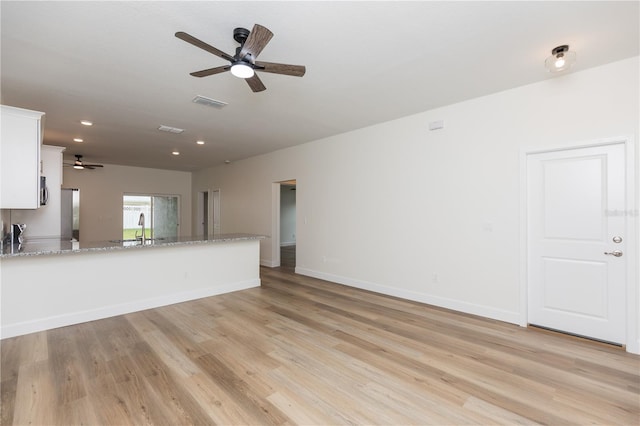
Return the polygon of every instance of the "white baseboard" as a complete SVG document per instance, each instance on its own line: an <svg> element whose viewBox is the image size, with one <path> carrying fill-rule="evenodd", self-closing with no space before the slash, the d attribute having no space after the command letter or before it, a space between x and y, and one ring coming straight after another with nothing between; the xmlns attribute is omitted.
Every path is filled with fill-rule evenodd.
<svg viewBox="0 0 640 426"><path fill-rule="evenodd" d="M636 341L631 340L632 343L626 345L626 351L630 353L636 354L640 354L640 340L634 340Z"/></svg>
<svg viewBox="0 0 640 426"><path fill-rule="evenodd" d="M519 324L521 315L517 312L506 311L495 308L447 298L391 287L356 279L326 273L309 269L296 267L295 272L299 274L374 292L436 306L483 317L515 324Z"/></svg>
<svg viewBox="0 0 640 426"><path fill-rule="evenodd" d="M39 319L31 321L6 325L2 324L1 333L2 339L77 324L159 307L232 292L261 286L260 278L250 280L178 293L116 305L108 306L93 310L73 312L67 314Z"/></svg>
<svg viewBox="0 0 640 426"><path fill-rule="evenodd" d="M263 266L272 268L280 266L280 264L272 260L264 259L260 259L260 265Z"/></svg>

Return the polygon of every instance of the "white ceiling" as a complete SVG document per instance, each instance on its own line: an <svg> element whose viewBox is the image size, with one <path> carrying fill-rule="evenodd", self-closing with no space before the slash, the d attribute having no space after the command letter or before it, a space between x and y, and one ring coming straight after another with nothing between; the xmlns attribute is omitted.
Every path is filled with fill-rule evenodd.
<svg viewBox="0 0 640 426"><path fill-rule="evenodd" d="M218 2L1 2L1 103L46 112L45 144L67 147L65 159L83 153L85 161L179 170L195 170L268 152L453 103L553 77L542 66L552 47L568 43L578 56L573 72L639 54L639 2L480 2ZM275 35L258 60L305 65L308 73L302 78L263 73L259 75L268 90L253 94L245 82L228 73L201 78L190 77L189 72L226 64L223 60L174 37L176 30L186 32L232 55L237 44L232 37L234 27L252 28L254 22L268 27ZM191 103L197 94L229 103L222 110ZM187 129L180 136L157 131L161 124ZM90 128L79 125L80 119L90 119L96 124ZM194 144L199 138L207 142L203 147ZM85 139L83 143L73 143L75 136ZM175 148L181 156L170 155Z"/></svg>

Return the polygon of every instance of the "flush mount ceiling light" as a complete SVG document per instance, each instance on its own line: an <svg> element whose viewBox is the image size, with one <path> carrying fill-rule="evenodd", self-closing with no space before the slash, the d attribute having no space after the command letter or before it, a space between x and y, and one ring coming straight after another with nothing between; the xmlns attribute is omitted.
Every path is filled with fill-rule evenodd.
<svg viewBox="0 0 640 426"><path fill-rule="evenodd" d="M196 141L196 144L200 145L204 145L205 143L205 142L201 140L197 140L199 141Z"/></svg>
<svg viewBox="0 0 640 426"><path fill-rule="evenodd" d="M83 139L79 138L74 138L73 141L76 142L80 143L83 142Z"/></svg>
<svg viewBox="0 0 640 426"><path fill-rule="evenodd" d="M253 68L245 62L241 61L237 61L232 64L230 70L232 74L236 77L245 79L253 77L255 73Z"/></svg>
<svg viewBox="0 0 640 426"><path fill-rule="evenodd" d="M576 53L569 50L569 45L563 45L555 47L552 51L552 55L548 57L545 61L545 67L552 73L556 73L564 71L569 69L576 59Z"/></svg>
<svg viewBox="0 0 640 426"><path fill-rule="evenodd" d="M87 126L91 126L94 124L90 121L86 120L82 120L79 122L83 125Z"/></svg>
<svg viewBox="0 0 640 426"><path fill-rule="evenodd" d="M180 152L178 151L172 151L172 155L176 156L180 155Z"/></svg>

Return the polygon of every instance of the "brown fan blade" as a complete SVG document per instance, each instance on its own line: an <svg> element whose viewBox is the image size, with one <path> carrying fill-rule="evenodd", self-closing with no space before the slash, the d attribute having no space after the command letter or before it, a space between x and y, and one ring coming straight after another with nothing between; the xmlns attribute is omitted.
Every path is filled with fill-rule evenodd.
<svg viewBox="0 0 640 426"><path fill-rule="evenodd" d="M226 65L228 66L221 66L213 68L203 70L190 73L191 76L198 77L203 77L212 75L224 72L229 70L230 66Z"/></svg>
<svg viewBox="0 0 640 426"><path fill-rule="evenodd" d="M269 42L273 36L273 33L268 29L258 24L255 24L252 30L244 43L240 52L240 59L244 59L247 54L251 54L253 59L255 59Z"/></svg>
<svg viewBox="0 0 640 426"><path fill-rule="evenodd" d="M256 61L255 65L263 69L258 69L259 71L279 74L302 77L305 74L306 70L305 66L275 63Z"/></svg>
<svg viewBox="0 0 640 426"><path fill-rule="evenodd" d="M256 73L252 77L245 79L248 84L253 92L258 92L266 90L266 88Z"/></svg>
<svg viewBox="0 0 640 426"><path fill-rule="evenodd" d="M176 32L175 35L176 37L193 45L209 52L219 57L229 61L234 61L233 57L206 43L184 32Z"/></svg>

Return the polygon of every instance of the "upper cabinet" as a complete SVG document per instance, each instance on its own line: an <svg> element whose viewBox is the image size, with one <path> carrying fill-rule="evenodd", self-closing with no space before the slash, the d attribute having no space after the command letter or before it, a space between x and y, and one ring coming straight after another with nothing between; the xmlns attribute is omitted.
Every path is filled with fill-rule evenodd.
<svg viewBox="0 0 640 426"><path fill-rule="evenodd" d="M1 129L0 148L0 208L7 209L35 209L40 207L40 153L43 135L44 114L45 113L1 105L0 125Z"/></svg>

